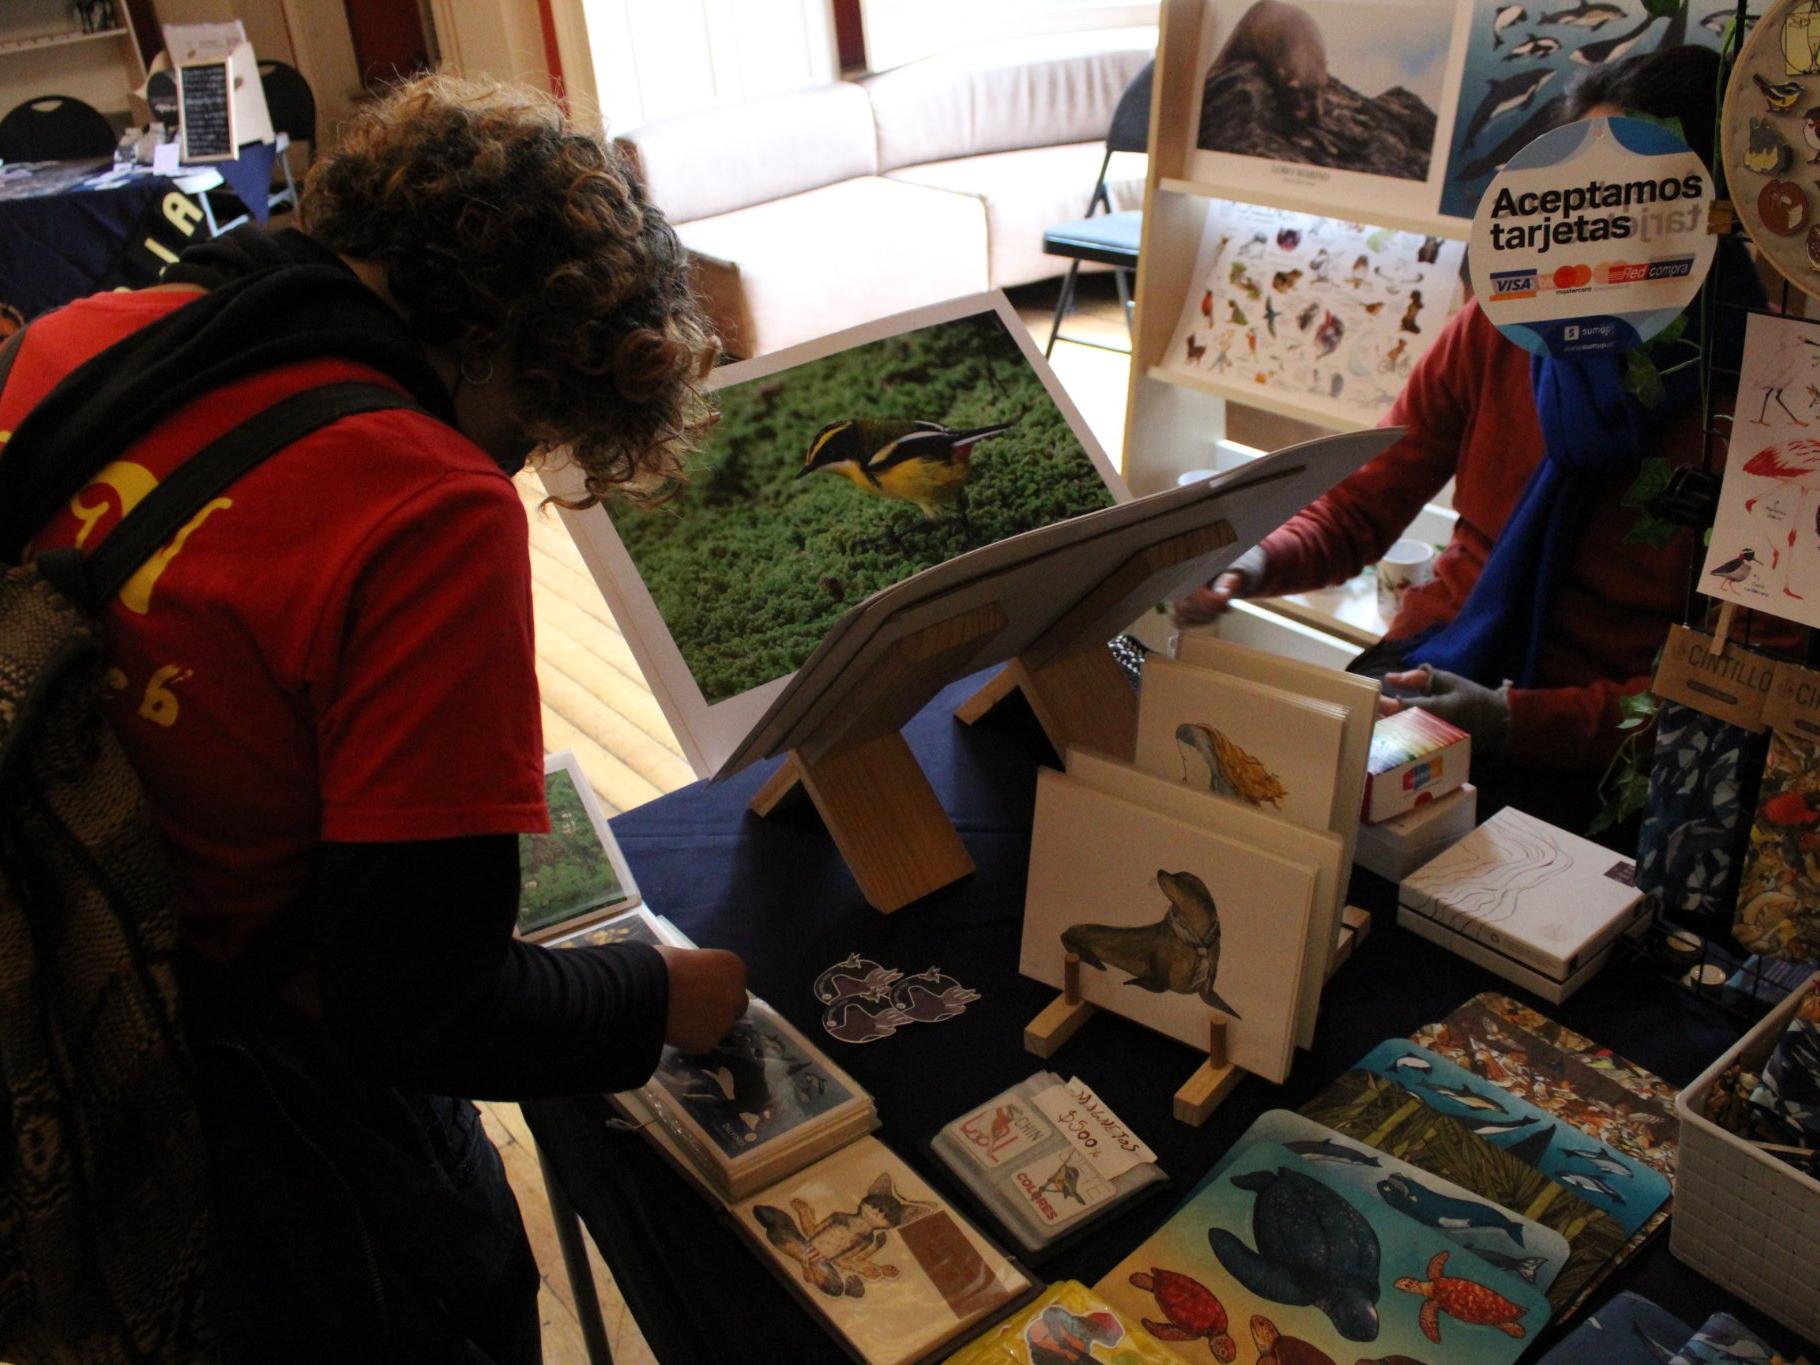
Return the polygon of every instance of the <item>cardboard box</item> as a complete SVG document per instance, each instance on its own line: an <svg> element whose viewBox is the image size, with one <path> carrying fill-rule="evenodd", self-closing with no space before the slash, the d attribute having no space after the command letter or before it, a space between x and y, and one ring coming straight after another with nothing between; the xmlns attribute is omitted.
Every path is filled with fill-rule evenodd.
<svg viewBox="0 0 1820 1365"><path fill-rule="evenodd" d="M1472 832L1477 823L1477 788L1467 782L1450 793L1424 803L1409 812L1377 824L1360 826L1355 844L1355 863L1390 881L1397 883Z"/></svg>
<svg viewBox="0 0 1820 1365"><path fill-rule="evenodd" d="M1452 724L1420 708L1410 707L1377 721L1373 732L1361 818L1367 825L1389 820L1457 789L1468 779L1470 763L1470 737Z"/></svg>
<svg viewBox="0 0 1820 1365"><path fill-rule="evenodd" d="M1612 943L1647 914L1648 901L1635 885L1635 863L1596 844L1509 807L1403 880L1399 893L1399 922L1555 1002L1564 999L1607 960Z"/></svg>

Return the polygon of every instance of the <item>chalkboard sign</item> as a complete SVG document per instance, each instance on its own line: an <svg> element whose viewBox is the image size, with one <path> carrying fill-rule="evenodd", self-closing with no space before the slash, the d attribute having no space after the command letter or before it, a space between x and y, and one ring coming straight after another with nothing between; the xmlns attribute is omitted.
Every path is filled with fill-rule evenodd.
<svg viewBox="0 0 1820 1365"><path fill-rule="evenodd" d="M233 160L237 153L234 125L230 59L222 59L182 65L178 69L181 137L184 163Z"/></svg>

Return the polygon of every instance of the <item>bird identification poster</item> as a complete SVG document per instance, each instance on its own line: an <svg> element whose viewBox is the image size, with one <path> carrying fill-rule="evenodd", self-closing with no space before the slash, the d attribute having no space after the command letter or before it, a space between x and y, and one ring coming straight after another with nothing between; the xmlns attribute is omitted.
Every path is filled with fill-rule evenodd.
<svg viewBox="0 0 1820 1365"><path fill-rule="evenodd" d="M1186 174L1197 182L1248 200L1432 221L1439 195L1459 64L1463 57L1467 0L1206 0L1201 13L1199 69L1203 74L1185 158Z"/></svg>
<svg viewBox="0 0 1820 1365"><path fill-rule="evenodd" d="M1735 412L1719 504L1700 585L1708 595L1812 626L1820 626L1820 381L1820 343L1810 322L1758 314L1749 316Z"/></svg>
<svg viewBox="0 0 1820 1365"><path fill-rule="evenodd" d="M1097 790L1059 772L1044 769L1039 776L1019 966L1020 973L1061 989L1067 953L1079 954L1081 995L1090 1002L1204 1051L1213 1012L1226 1016L1229 1057L1235 1064L1279 1084L1288 1074L1295 1037L1302 962L1313 933L1315 867L1267 852L1225 833L1199 828Z"/></svg>
<svg viewBox="0 0 1820 1365"><path fill-rule="evenodd" d="M1286 403L1329 425L1368 427L1383 421L1412 369L1462 302L1461 269L1465 246L1458 241L1250 204L1210 200L1195 269L1164 363L1165 369L1230 390L1236 400Z"/></svg>
<svg viewBox="0 0 1820 1365"><path fill-rule="evenodd" d="M563 516L695 770L714 772L844 613L876 592L969 551L1127 500L1129 494L1002 293L990 293L917 310L716 371L709 384L721 417L691 462L689 482L662 507L568 510ZM560 497L579 492L574 469L546 474L547 487Z"/></svg>

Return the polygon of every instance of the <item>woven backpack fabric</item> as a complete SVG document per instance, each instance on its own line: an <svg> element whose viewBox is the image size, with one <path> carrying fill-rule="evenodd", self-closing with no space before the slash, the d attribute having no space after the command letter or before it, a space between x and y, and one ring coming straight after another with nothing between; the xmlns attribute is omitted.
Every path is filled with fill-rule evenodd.
<svg viewBox="0 0 1820 1365"><path fill-rule="evenodd" d="M407 405L394 390L351 382L305 391L278 402L191 457L129 513L88 557L60 549L0 572L0 1070L10 1142L0 1173L0 1359L19 1365L207 1360L202 1290L207 1249L209 1160L194 1066L183 1041L177 974L178 932L163 845L142 786L103 713L105 657L100 610L132 573L214 495L267 456L342 415ZM22 339L0 348L0 389ZM22 457L0 445L0 458Z"/></svg>

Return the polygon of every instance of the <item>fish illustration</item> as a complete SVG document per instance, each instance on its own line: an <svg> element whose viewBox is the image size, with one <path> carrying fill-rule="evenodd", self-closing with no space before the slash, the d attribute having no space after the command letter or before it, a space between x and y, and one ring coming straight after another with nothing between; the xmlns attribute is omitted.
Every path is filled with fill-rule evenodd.
<svg viewBox="0 0 1820 1365"><path fill-rule="evenodd" d="M1604 1180L1577 1172L1558 1173L1556 1178L1561 1182L1582 1190L1599 1194L1620 1203L1624 1202L1622 1195Z"/></svg>
<svg viewBox="0 0 1820 1365"><path fill-rule="evenodd" d="M1515 1257L1485 1249L1473 1248L1476 1255L1494 1265L1517 1275L1530 1284L1535 1284L1540 1271L1547 1263L1547 1258L1541 1256Z"/></svg>
<svg viewBox="0 0 1820 1365"><path fill-rule="evenodd" d="M1609 39L1583 45L1570 53L1570 60L1586 65L1599 65L1618 60L1629 53L1655 21L1656 15L1646 15L1642 23L1634 31Z"/></svg>
<svg viewBox="0 0 1820 1365"><path fill-rule="evenodd" d="M1555 72L1548 68L1537 68L1488 81L1486 92L1468 123L1462 147L1472 146L1481 131L1490 123L1513 111L1530 107L1536 95L1553 77Z"/></svg>
<svg viewBox="0 0 1820 1365"><path fill-rule="evenodd" d="M856 1044L870 1043L893 1035L900 1028L915 1022L887 1000L856 996L850 996L831 1003L824 1012L822 1021L824 1029L838 1041Z"/></svg>
<svg viewBox="0 0 1820 1365"><path fill-rule="evenodd" d="M1403 1174L1393 1174L1377 1183L1376 1191L1386 1204L1429 1226L1447 1230L1486 1228L1504 1232L1519 1246L1523 1245L1523 1230L1520 1224L1492 1205L1444 1195Z"/></svg>
<svg viewBox="0 0 1820 1365"><path fill-rule="evenodd" d="M963 1013L967 1005L982 998L978 992L965 987L955 979L933 966L925 972L914 974L897 983L891 994L892 1003L910 1022L939 1023Z"/></svg>
<svg viewBox="0 0 1820 1365"><path fill-rule="evenodd" d="M1616 4L1600 3L1595 0L1593 3L1584 3L1573 8L1539 16L1539 22L1544 25L1557 25L1582 27L1594 32L1605 24L1625 17L1625 10Z"/></svg>
<svg viewBox="0 0 1820 1365"><path fill-rule="evenodd" d="M1284 1144L1286 1148L1306 1160L1323 1161L1369 1167L1380 1167L1380 1160L1332 1139L1320 1139L1289 1142Z"/></svg>
<svg viewBox="0 0 1820 1365"><path fill-rule="evenodd" d="M1508 62L1527 57L1542 59L1549 57L1559 50L1562 45L1559 39L1548 36L1540 36L1531 32L1523 43L1513 48L1503 59Z"/></svg>
<svg viewBox="0 0 1820 1365"><path fill-rule="evenodd" d="M1492 45L1494 49L1501 45L1503 32L1516 24L1524 22L1527 18L1527 11L1520 5L1508 5L1500 8L1494 16L1492 28Z"/></svg>
<svg viewBox="0 0 1820 1365"><path fill-rule="evenodd" d="M856 952L822 972L816 979L813 989L817 1000L826 1006L849 997L880 997L904 975L901 971L885 968L875 962L861 958Z"/></svg>
<svg viewBox="0 0 1820 1365"><path fill-rule="evenodd" d="M1453 1087L1434 1082L1419 1082L1426 1088L1462 1107L1481 1111L1501 1113L1508 1112L1502 1104L1468 1087Z"/></svg>
<svg viewBox="0 0 1820 1365"><path fill-rule="evenodd" d="M1471 1129L1475 1134L1486 1136L1506 1135L1539 1122L1533 1118L1520 1118L1508 1120L1489 1120L1472 1124Z"/></svg>
<svg viewBox="0 0 1820 1365"><path fill-rule="evenodd" d="M1072 925L1060 935L1064 950L1078 954L1084 964L1103 971L1110 964L1132 974L1125 983L1147 991L1198 994L1206 1004L1236 1019L1243 1017L1214 990L1221 950L1221 932L1217 906L1203 881L1192 873L1158 870L1155 881L1171 905L1156 923L1131 927L1084 924Z"/></svg>

